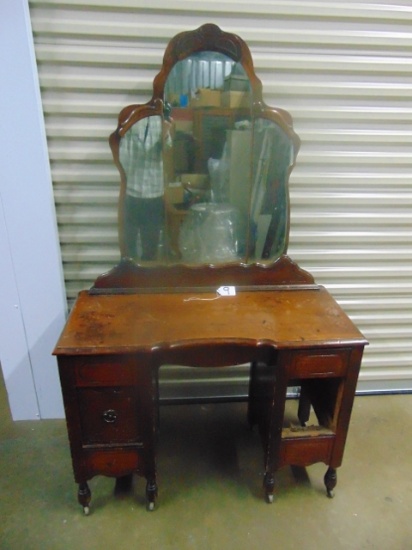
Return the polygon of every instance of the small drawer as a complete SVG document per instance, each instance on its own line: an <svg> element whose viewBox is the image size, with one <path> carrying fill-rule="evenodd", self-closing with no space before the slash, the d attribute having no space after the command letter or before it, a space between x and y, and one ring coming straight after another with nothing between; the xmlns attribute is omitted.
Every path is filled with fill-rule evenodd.
<svg viewBox="0 0 412 550"><path fill-rule="evenodd" d="M108 356L106 357L90 357L78 359L75 368L75 380L76 386L82 387L105 386L129 386L136 383L136 369L134 365L125 362L117 357Z"/></svg>
<svg viewBox="0 0 412 550"><path fill-rule="evenodd" d="M336 377L342 376L346 373L349 357L350 350L346 349L336 349L338 350L310 351L300 351L293 354L293 359L288 371L289 378L297 378L302 379Z"/></svg>
<svg viewBox="0 0 412 550"><path fill-rule="evenodd" d="M139 450L135 449L90 449L84 453L83 458L85 466L91 477L97 474L118 477L126 475L132 472L138 472L142 469L143 463Z"/></svg>
<svg viewBox="0 0 412 550"><path fill-rule="evenodd" d="M81 422L82 439L83 445L90 446L99 445L138 444L140 440L139 411L137 399L133 388L119 387L117 388L78 388L77 396Z"/></svg>
<svg viewBox="0 0 412 550"><path fill-rule="evenodd" d="M279 468L288 465L292 465L306 467L317 462L329 463L335 440L335 436L331 435L324 437L301 438L282 440L281 445L280 456L278 466Z"/></svg>

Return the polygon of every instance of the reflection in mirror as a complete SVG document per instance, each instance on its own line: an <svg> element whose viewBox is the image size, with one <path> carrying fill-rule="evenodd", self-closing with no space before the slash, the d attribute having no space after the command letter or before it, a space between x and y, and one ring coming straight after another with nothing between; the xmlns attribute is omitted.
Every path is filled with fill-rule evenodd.
<svg viewBox="0 0 412 550"><path fill-rule="evenodd" d="M228 203L219 203L211 202L195 204L191 207L185 220L180 229L179 246L183 261L190 263L215 263L237 261L244 258L245 225L242 226L238 210Z"/></svg>
<svg viewBox="0 0 412 550"><path fill-rule="evenodd" d="M176 62L164 83L164 100L157 109L139 118L120 135L118 154L125 185L123 198L120 202L124 255L142 264L173 264L272 263L286 251L289 230L288 177L296 156L298 145L285 125L276 123L278 117L268 110L257 116L253 106L252 88L242 64L219 52L201 51Z"/></svg>
<svg viewBox="0 0 412 550"><path fill-rule="evenodd" d="M174 180L166 180L166 212L169 260L187 263L213 263L246 261L247 255L248 208L250 193L252 163L251 130L251 110L252 102L251 85L241 64L220 53L214 52L199 52L177 63L170 72L165 87L165 98L172 107L173 133L173 167L166 171Z"/></svg>
<svg viewBox="0 0 412 550"><path fill-rule="evenodd" d="M286 248L288 232L288 204L287 181L295 155L292 140L281 127L270 119L257 118L253 123L242 110L239 121L223 109L198 109L190 113L199 122L193 131L193 122L181 125L169 116L169 111L165 109L164 116L154 115L141 119L131 126L121 139L119 146L119 160L125 174L126 186L123 204L123 217L126 255L141 262L182 262L192 264L202 263L249 262L270 263L277 259ZM180 146L179 133L193 146L184 155L176 153ZM204 166L204 171L190 171L190 166ZM228 125L220 133L222 119ZM216 136L223 136L218 149ZM196 140L201 147L192 144Z"/></svg>
<svg viewBox="0 0 412 550"><path fill-rule="evenodd" d="M144 261L153 261L158 260L159 246L164 233L164 184L163 149L172 147L171 126L169 121L158 115L154 115L142 119L133 124L121 139L119 146L119 161L124 171L126 182L125 194L123 204L123 216L126 256Z"/></svg>
<svg viewBox="0 0 412 550"><path fill-rule="evenodd" d="M254 261L258 262L263 261L272 262L280 256L286 248L289 228L289 209L287 187L289 173L293 165L295 154L293 142L283 129L273 121L261 118L255 120L254 126L252 194L250 204L250 223L251 247Z"/></svg>
<svg viewBox="0 0 412 550"><path fill-rule="evenodd" d="M125 255L140 262L159 262L210 263L247 261L249 203L251 191L252 157L251 86L242 65L223 54L215 52L200 52L176 63L169 74L165 86L164 116L152 115L139 120L129 127L119 141L119 161L125 176L125 190L122 213Z"/></svg>
<svg viewBox="0 0 412 550"><path fill-rule="evenodd" d="M174 106L187 106L191 100L196 100L196 96L206 90L213 91L233 91L250 92L250 84L241 63L236 62L227 56L221 53L208 51L201 51L186 58L176 63L170 72L165 88L165 99ZM218 95L214 95L213 105L209 104L209 106L220 106L220 102L216 103L218 100Z"/></svg>
<svg viewBox="0 0 412 550"><path fill-rule="evenodd" d="M292 117L285 109L268 107L263 100L261 80L256 76L248 46L239 36L223 31L213 24L206 24L194 30L179 33L170 41L165 51L162 67L153 82L153 96L147 103L127 105L120 111L117 128L110 136L110 146L121 177L118 209L121 262L96 282L97 288L206 287L231 281L246 285L256 285L308 281L307 277L287 256L289 228L289 202L288 181L301 142L293 129Z"/></svg>

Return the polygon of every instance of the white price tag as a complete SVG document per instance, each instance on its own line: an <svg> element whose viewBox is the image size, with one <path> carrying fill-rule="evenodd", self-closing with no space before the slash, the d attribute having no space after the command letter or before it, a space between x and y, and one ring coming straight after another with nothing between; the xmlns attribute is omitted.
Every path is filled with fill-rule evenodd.
<svg viewBox="0 0 412 550"><path fill-rule="evenodd" d="M217 289L217 293L221 296L235 296L236 294L236 288L233 286L222 286Z"/></svg>

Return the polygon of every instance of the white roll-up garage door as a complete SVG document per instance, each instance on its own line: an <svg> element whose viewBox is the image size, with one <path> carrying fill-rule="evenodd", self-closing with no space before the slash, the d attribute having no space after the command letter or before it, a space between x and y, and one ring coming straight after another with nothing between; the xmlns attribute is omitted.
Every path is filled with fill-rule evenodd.
<svg viewBox="0 0 412 550"><path fill-rule="evenodd" d="M151 83L160 66L165 46L173 35L210 21L241 36L251 48L257 74L263 82L265 102L291 111L302 145L290 185L292 215L289 254L331 292L371 343L364 355L359 391L390 391L411 389L412 383L412 6L390 0L366 2L210 0L205 4L192 0L31 0L30 7L45 118L68 300L73 301L78 291L90 286L95 277L118 262L116 211L119 178L111 158L107 136L115 129L119 110L127 104L147 101L151 96ZM227 390L243 396L247 383L246 368L239 367L215 373L199 371L194 380L186 369L172 369L164 376L163 389L172 395L176 388L188 387L188 394L219 395Z"/></svg>

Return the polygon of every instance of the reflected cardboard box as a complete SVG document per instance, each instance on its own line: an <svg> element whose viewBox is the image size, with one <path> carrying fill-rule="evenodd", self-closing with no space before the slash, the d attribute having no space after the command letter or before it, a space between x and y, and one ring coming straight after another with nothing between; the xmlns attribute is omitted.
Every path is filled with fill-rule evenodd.
<svg viewBox="0 0 412 550"><path fill-rule="evenodd" d="M222 99L221 105L226 108L237 109L241 108L250 109L251 107L251 94L247 92L237 91L225 91L220 95L222 96L221 101Z"/></svg>
<svg viewBox="0 0 412 550"><path fill-rule="evenodd" d="M184 189L180 181L176 182L171 182L167 185L165 189L165 193L166 201L170 204L178 204L183 203L184 193Z"/></svg>
<svg viewBox="0 0 412 550"><path fill-rule="evenodd" d="M199 173L186 173L181 175L182 186L187 188L200 189L207 189L209 186L209 178L207 174Z"/></svg>
<svg viewBox="0 0 412 550"><path fill-rule="evenodd" d="M235 74L231 73L230 77L226 77L224 83L224 91L235 91L246 92L250 91L250 83L248 77L244 74Z"/></svg>
<svg viewBox="0 0 412 550"><path fill-rule="evenodd" d="M180 132L192 135L193 133L193 121L189 120L174 120L174 124L176 132Z"/></svg>
<svg viewBox="0 0 412 550"><path fill-rule="evenodd" d="M221 91L217 90L211 90L206 88L202 88L196 91L195 97L191 97L190 106L194 108L205 107L221 107Z"/></svg>

